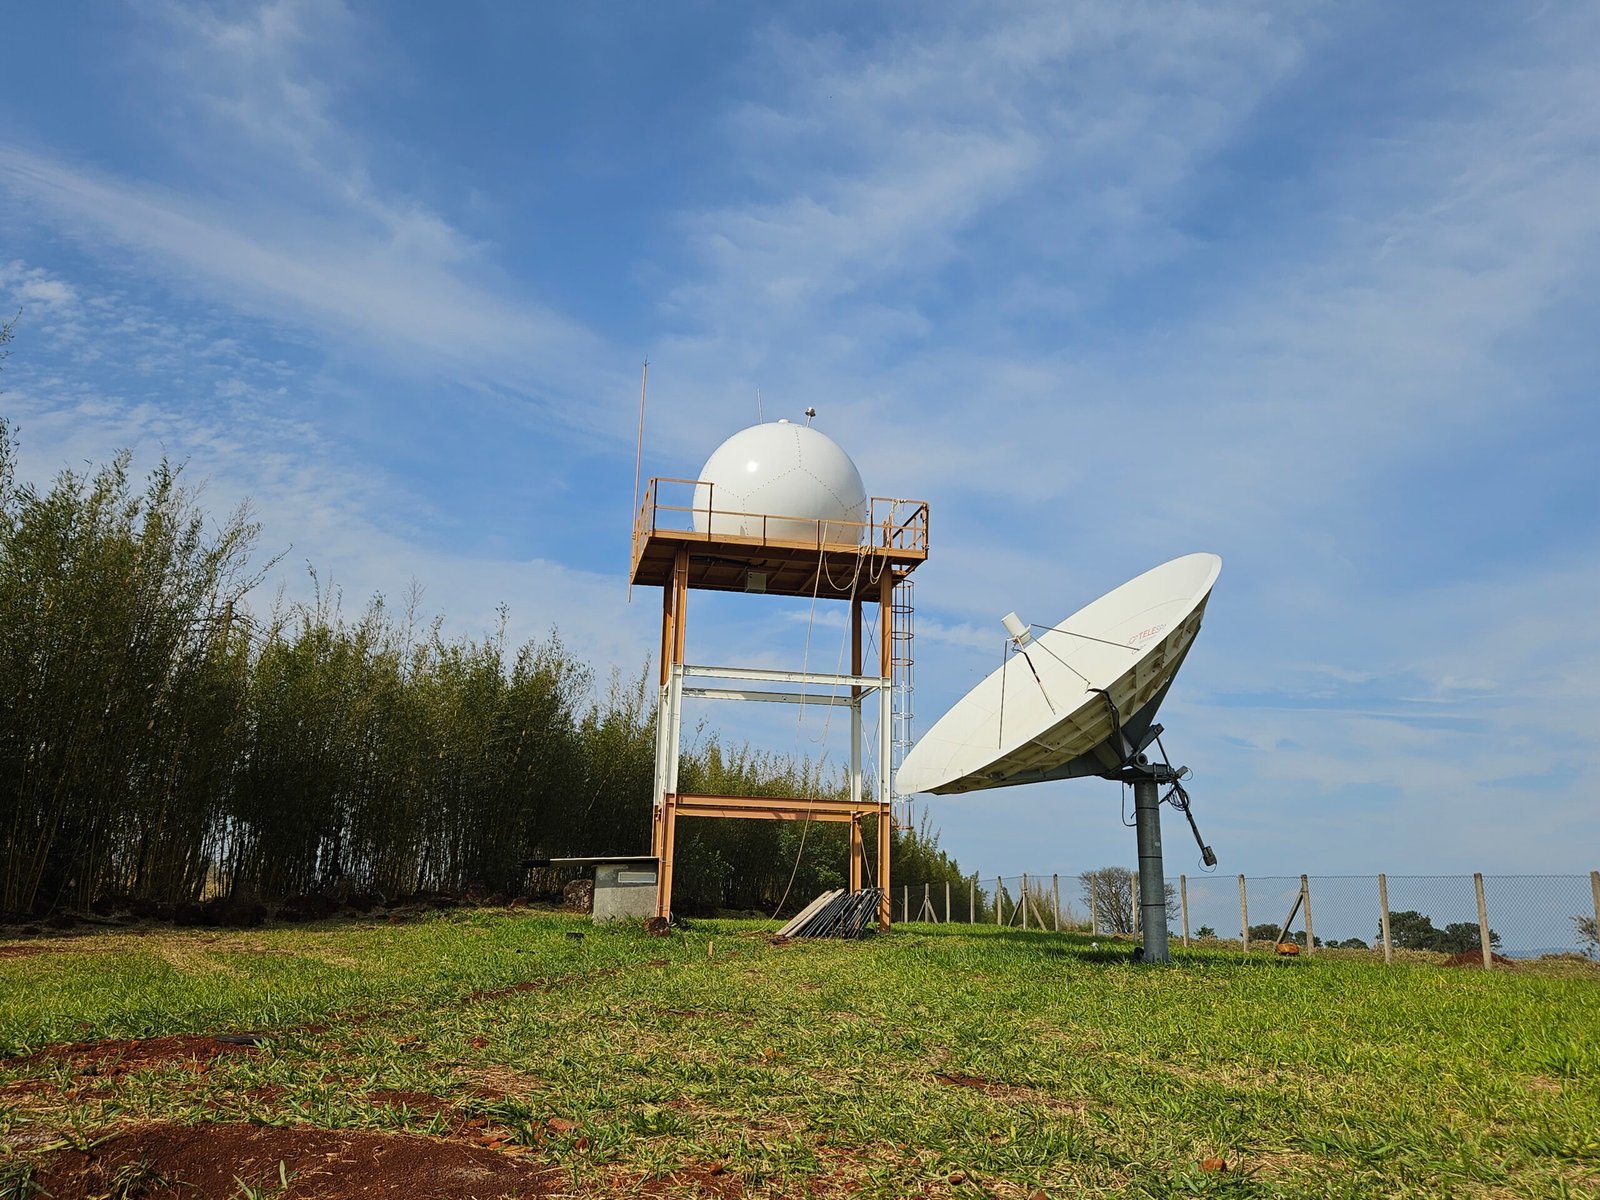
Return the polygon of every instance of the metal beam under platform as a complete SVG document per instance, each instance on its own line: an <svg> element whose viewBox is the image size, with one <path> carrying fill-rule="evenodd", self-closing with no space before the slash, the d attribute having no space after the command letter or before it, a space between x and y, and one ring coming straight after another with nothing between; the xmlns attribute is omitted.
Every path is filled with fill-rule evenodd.
<svg viewBox="0 0 1600 1200"><path fill-rule="evenodd" d="M679 795L672 799L678 816L727 817L754 819L848 823L879 812L877 803L854 803L850 801L815 798L755 797L699 795Z"/></svg>

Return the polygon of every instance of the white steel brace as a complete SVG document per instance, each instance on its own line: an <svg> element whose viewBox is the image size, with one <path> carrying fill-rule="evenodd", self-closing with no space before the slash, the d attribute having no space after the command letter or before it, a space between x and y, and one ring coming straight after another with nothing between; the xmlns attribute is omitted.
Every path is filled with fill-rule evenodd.
<svg viewBox="0 0 1600 1200"><path fill-rule="evenodd" d="M802 684L813 684L826 687L858 687L869 690L885 687L889 681L880 676L819 673L770 669L710 666L685 664L679 668L685 677L709 678Z"/></svg>
<svg viewBox="0 0 1600 1200"><path fill-rule="evenodd" d="M683 687L682 696L696 698L753 701L849 707L854 703L848 695L818 695L789 692L708 687Z"/></svg>

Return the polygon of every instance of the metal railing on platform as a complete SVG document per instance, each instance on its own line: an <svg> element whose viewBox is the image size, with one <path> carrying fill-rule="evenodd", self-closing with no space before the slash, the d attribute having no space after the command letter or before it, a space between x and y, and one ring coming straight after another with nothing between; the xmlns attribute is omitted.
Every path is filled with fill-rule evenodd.
<svg viewBox="0 0 1600 1200"><path fill-rule="evenodd" d="M737 536L763 541L799 542L844 549L865 546L875 550L926 553L928 548L928 507L925 501L883 497L870 497L866 519L856 520L758 513L718 507L714 482L655 476L650 479L635 517L633 537L636 557L639 545L654 533L692 533L709 541L723 535L717 527L736 520L742 530Z"/></svg>

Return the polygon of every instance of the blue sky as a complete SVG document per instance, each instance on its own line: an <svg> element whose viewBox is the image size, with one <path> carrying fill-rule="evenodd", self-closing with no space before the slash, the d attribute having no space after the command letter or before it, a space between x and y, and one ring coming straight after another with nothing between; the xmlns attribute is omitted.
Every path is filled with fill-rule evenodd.
<svg viewBox="0 0 1600 1200"><path fill-rule="evenodd" d="M934 553L918 575L917 721L924 728L999 660L1002 612L1050 623L1150 565L1196 549L1226 561L1202 635L1164 712L1172 752L1195 769L1195 809L1227 872L1571 872L1600 867L1600 567L1596 316L1600 260L1600 13L1586 6L1332 5L343 5L310 0L259 5L20 6L5 15L9 60L0 81L0 300L23 311L0 399L33 479L132 447L139 463L185 458L218 510L249 496L282 563L261 596L305 594L308 561L359 601L411 585L459 631L482 631L503 600L521 637L556 629L590 662L635 673L651 649L656 599L625 590L639 361L652 360L645 474L692 476L721 438L754 419L805 409L856 457L870 493L930 500ZM947 848L986 875L1132 862L1112 785L1082 782L929 802ZM691 659L837 660L839 614L697 597ZM774 716L742 728L776 750L842 757L840 729ZM1169 867L1193 871L1182 824L1168 820Z"/></svg>

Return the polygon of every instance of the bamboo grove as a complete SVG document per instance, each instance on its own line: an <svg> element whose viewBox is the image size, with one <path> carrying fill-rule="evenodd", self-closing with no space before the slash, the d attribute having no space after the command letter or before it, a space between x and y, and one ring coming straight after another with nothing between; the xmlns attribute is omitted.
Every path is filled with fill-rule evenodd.
<svg viewBox="0 0 1600 1200"><path fill-rule="evenodd" d="M14 442L0 420L0 908L15 913L84 908L108 895L175 904L217 894L266 901L349 889L392 896L424 891L516 893L525 884L522 857L645 851L654 747L654 702L644 673L604 685L554 637L511 648L503 626L481 638L446 638L439 620L419 626L413 603L400 612L376 598L357 617L345 613L335 592L253 618L244 602L266 573L252 564L258 530L244 510L215 525L167 463L136 486L126 453L92 473L63 473L44 491L15 479ZM685 909L791 907L843 881L845 850L838 827L709 820L681 832L677 894ZM835 794L843 781L815 765L710 741L688 752L680 775L684 788L705 793ZM919 877L966 881L927 829L899 834L894 859Z"/></svg>

